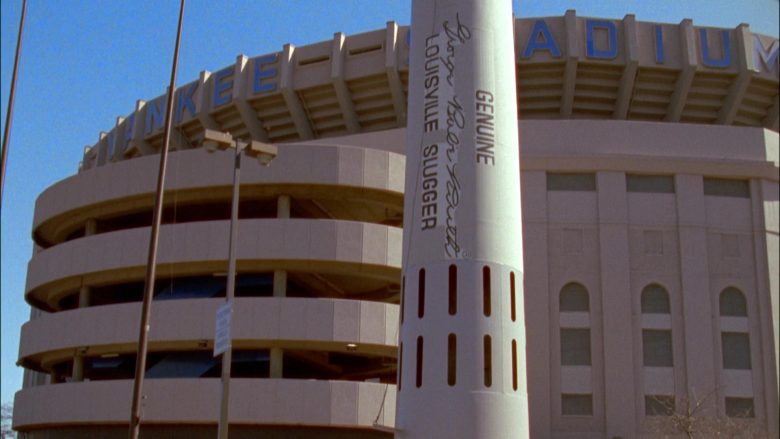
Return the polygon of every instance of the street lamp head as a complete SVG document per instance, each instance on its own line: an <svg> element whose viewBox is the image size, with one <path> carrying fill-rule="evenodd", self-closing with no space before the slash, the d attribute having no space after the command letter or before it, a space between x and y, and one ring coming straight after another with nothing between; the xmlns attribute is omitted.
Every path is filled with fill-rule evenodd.
<svg viewBox="0 0 780 439"><path fill-rule="evenodd" d="M271 161L277 156L278 150L276 145L264 143L256 141L251 141L244 150L247 155L256 157L259 163L264 166L268 166Z"/></svg>
<svg viewBox="0 0 780 439"><path fill-rule="evenodd" d="M218 150L225 150L231 147L235 147L238 149L237 154L242 152L251 157L255 157L261 165L266 166L277 156L278 150L277 146L253 140L248 142L240 139L234 139L230 133L213 130L209 129L205 129L202 134L201 143L208 152L212 153Z"/></svg>
<svg viewBox="0 0 780 439"><path fill-rule="evenodd" d="M209 129L205 129L203 133L203 137L201 142L208 152L212 153L218 150L224 150L231 147L234 144L232 136L228 133L218 131Z"/></svg>

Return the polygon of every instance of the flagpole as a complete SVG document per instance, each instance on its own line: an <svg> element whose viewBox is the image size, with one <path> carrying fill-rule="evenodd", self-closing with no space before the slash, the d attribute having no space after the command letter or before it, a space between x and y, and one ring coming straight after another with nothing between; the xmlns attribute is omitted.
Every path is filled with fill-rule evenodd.
<svg viewBox="0 0 780 439"><path fill-rule="evenodd" d="M14 104L17 75L22 43L23 31L26 12L27 0L23 0L16 48L14 64L10 88L10 91L2 144L2 150L0 153L0 210L1 210L7 159L9 145L11 125Z"/></svg>
<svg viewBox="0 0 780 439"><path fill-rule="evenodd" d="M138 347L136 362L129 433L129 439L137 439L140 432L141 408L142 391L148 346L149 325L156 270L158 240L162 213L165 175L173 118L173 106L175 85L185 0L181 0L175 46L172 64L170 81L167 91L167 100L164 130L164 142L160 157L154 213L150 239L141 318Z"/></svg>

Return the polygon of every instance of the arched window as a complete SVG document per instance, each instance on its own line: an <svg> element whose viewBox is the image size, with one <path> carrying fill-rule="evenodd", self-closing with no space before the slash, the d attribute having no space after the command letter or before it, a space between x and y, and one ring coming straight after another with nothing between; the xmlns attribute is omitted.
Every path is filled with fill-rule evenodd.
<svg viewBox="0 0 780 439"><path fill-rule="evenodd" d="M671 370L674 366L672 327L670 297L666 289L660 285L651 283L642 290L640 299L642 316L642 338L643 366L651 368L669 368L667 373L658 376L658 386L652 388L645 386L645 392L644 403L646 416L667 416L675 413L674 380Z"/></svg>
<svg viewBox="0 0 780 439"><path fill-rule="evenodd" d="M670 307L669 296L666 290L661 286L657 284L650 284L644 288L641 294L641 312L644 314L670 314Z"/></svg>
<svg viewBox="0 0 780 439"><path fill-rule="evenodd" d="M745 298L741 291L733 287L728 287L721 292L719 301L720 307L720 316L747 317L747 306Z"/></svg>
<svg viewBox="0 0 780 439"><path fill-rule="evenodd" d="M721 293L719 299L721 322L721 338L724 369L735 369L748 370L752 369L749 337L749 333L737 328L728 328L724 326L725 322L723 317L736 317L747 318L747 306L744 294L736 288L732 287L727 287Z"/></svg>
<svg viewBox="0 0 780 439"><path fill-rule="evenodd" d="M575 282L564 285L559 294L560 328L560 358L562 381L572 382L580 377L584 367L590 368L592 364L591 351L591 342L589 293L583 285ZM584 393L578 388L561 384L561 414L567 416L571 415L582 416L593 416L593 395L589 393Z"/></svg>
<svg viewBox="0 0 780 439"><path fill-rule="evenodd" d="M583 285L576 283L568 283L561 290L559 299L560 301L560 312L589 312L589 296L587 290Z"/></svg>
<svg viewBox="0 0 780 439"><path fill-rule="evenodd" d="M740 290L734 287L727 287L719 294L719 304L721 339L722 364L724 379L740 374L751 373L752 367L752 357L746 296ZM738 385L727 388L725 395L725 410L728 417L754 417L754 395L752 386L742 386Z"/></svg>
<svg viewBox="0 0 780 439"><path fill-rule="evenodd" d="M645 366L656 367L673 367L673 356L671 322L667 322L665 328L653 327L643 327L642 333L643 345L643 357ZM670 314L670 306L669 295L665 288L657 284L650 284L643 289L641 295L641 308L642 314Z"/></svg>

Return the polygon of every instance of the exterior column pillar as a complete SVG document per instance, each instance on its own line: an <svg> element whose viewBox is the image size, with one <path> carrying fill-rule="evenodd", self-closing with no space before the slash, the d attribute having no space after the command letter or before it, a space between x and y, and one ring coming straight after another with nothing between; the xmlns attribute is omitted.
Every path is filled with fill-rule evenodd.
<svg viewBox="0 0 780 439"><path fill-rule="evenodd" d="M686 370L687 396L690 403L695 404L704 396L718 387L714 360L721 361L715 355L713 324L712 296L710 290L706 214L702 175L675 175L676 203L678 222L678 244L680 265L679 269L682 291L684 328L686 352L684 362ZM716 416L717 398L708 398L702 407L701 416Z"/></svg>
<svg viewBox="0 0 780 439"><path fill-rule="evenodd" d="M527 349L527 356L536 360L528 363L528 391L535 396L529 404L530 437L550 437L552 433L551 406L551 377L556 374L560 375L560 364L556 365L551 364L549 351L553 337L559 325L559 318L551 314L552 305L551 300L558 301L558 295L549 293L548 211L547 202L546 173L542 171L524 171L521 176L523 214L523 244L526 251L535 256L524 261L525 277L524 287L527 294L524 294Z"/></svg>
<svg viewBox="0 0 780 439"><path fill-rule="evenodd" d="M87 286L82 286L79 291L79 295L78 308L85 308L90 306L90 288Z"/></svg>
<svg viewBox="0 0 780 439"><path fill-rule="evenodd" d="M599 244L600 249L604 360L604 370L609 371L605 378L605 413L607 438L636 436L635 384L632 336L633 327L631 319L626 317L626 310L632 309L632 295L630 277L628 233L628 211L625 181L625 174L621 172L597 172Z"/></svg>
<svg viewBox="0 0 780 439"><path fill-rule="evenodd" d="M281 348L275 347L270 349L270 378L283 378L283 352Z"/></svg>
<svg viewBox="0 0 780 439"><path fill-rule="evenodd" d="M780 357L778 324L780 326L780 306L778 302L780 286L778 276L772 274L771 268L780 265L780 241L778 237L780 229L780 215L778 215L778 204L772 200L778 200L779 191L777 184L764 179L752 179L751 184L751 195L754 245L757 299L759 314L753 318L757 318L762 342L762 351L769 352L774 348L774 355L763 355L763 365L764 375L760 378L766 384L763 398L766 404L766 412L769 416L769 437L776 437L780 428L777 417L770 414L778 412L778 398L768 396L777 391L780 378L778 367Z"/></svg>
<svg viewBox="0 0 780 439"><path fill-rule="evenodd" d="M286 297L287 275L287 270L274 270L273 279L273 297Z"/></svg>
<svg viewBox="0 0 780 439"><path fill-rule="evenodd" d="M283 352L281 348L274 347L270 351L270 378L283 378ZM286 297L287 275L287 270L274 270L273 289L273 297Z"/></svg>
<svg viewBox="0 0 780 439"><path fill-rule="evenodd" d="M277 218L290 218L290 207L291 201L290 196L286 195L280 195L277 200Z"/></svg>
<svg viewBox="0 0 780 439"><path fill-rule="evenodd" d="M269 368L269 372L270 378L283 378L283 353L282 348L274 347L270 349ZM274 270L273 279L273 297L285 297L287 284L287 270ZM289 195L280 195L277 199L277 218L290 218L290 208L291 200Z"/></svg>
<svg viewBox="0 0 780 439"><path fill-rule="evenodd" d="M72 381L77 382L82 382L84 377L84 357L79 353L77 351L73 359L72 374Z"/></svg>
<svg viewBox="0 0 780 439"><path fill-rule="evenodd" d="M86 221L85 226L85 236L90 236L96 234L97 224L96 225L96 220L93 218L91 218Z"/></svg>

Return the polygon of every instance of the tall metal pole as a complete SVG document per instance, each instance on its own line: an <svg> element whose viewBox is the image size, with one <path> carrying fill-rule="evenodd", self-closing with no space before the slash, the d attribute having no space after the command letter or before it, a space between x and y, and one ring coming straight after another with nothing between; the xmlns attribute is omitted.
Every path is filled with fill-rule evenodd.
<svg viewBox="0 0 780 439"><path fill-rule="evenodd" d="M406 167L403 264L405 316L401 316L399 378L396 417L396 439L447 439L520 439L529 437L523 285L523 259L518 132L512 6L511 0L412 0L412 10Z"/></svg>
<svg viewBox="0 0 780 439"><path fill-rule="evenodd" d="M181 0L175 46L172 64L170 81L167 91L167 100L164 130L164 142L160 157L154 213L150 239L141 318L139 333L139 340L136 364L129 432L129 439L137 439L140 431L141 405L141 395L143 384L148 346L149 324L156 272L157 250L163 203L164 185L168 152L170 143L173 115L173 106L177 68L185 0Z"/></svg>
<svg viewBox="0 0 780 439"><path fill-rule="evenodd" d="M2 144L2 150L0 153L0 211L2 204L2 197L4 185L6 165L9 145L11 125L15 94L18 67L22 43L23 31L26 12L27 0L23 0L22 8L17 41L14 64L10 88L8 107L7 111Z"/></svg>
<svg viewBox="0 0 780 439"><path fill-rule="evenodd" d="M234 300L234 296L236 275L236 247L238 232L238 217L240 190L241 141L236 141L231 211L227 287L226 294L226 303L230 304L232 313L232 304ZM230 380L232 361L232 340L230 340L226 350L222 356L221 385L222 383L221 404L220 417L218 427L218 439L227 439L229 431L229 406Z"/></svg>

